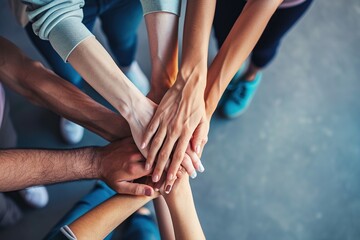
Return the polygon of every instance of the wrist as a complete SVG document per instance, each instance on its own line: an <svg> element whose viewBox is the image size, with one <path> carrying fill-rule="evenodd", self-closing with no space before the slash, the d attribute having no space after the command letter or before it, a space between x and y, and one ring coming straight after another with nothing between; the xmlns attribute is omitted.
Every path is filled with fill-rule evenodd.
<svg viewBox="0 0 360 240"><path fill-rule="evenodd" d="M89 161L90 169L90 177L88 178L95 179L102 179L101 166L101 162L102 158L100 148L98 147L89 147L88 150Z"/></svg>
<svg viewBox="0 0 360 240"><path fill-rule="evenodd" d="M189 64L183 64L180 69L178 74L177 81L178 83L178 80L182 80L184 82L204 83L206 82L207 68L207 62L205 61L200 61L195 63Z"/></svg>
<svg viewBox="0 0 360 240"><path fill-rule="evenodd" d="M130 125L134 120L136 121L138 115L140 115L136 112L146 107L149 103L148 104L148 99L140 93L140 95L137 94L137 93L132 96L129 97L126 102L123 103L122 106L119 107L118 110L122 116L126 119L126 120Z"/></svg>

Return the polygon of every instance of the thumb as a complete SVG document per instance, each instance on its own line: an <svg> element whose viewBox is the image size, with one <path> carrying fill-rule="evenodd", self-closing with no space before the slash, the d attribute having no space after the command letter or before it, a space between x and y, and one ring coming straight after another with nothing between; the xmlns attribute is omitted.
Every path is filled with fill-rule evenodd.
<svg viewBox="0 0 360 240"><path fill-rule="evenodd" d="M115 187L114 190L121 194L125 194L141 196L152 196L154 193L154 191L152 187L148 185L144 184L128 182L129 181L121 181L123 182L118 182Z"/></svg>
<svg viewBox="0 0 360 240"><path fill-rule="evenodd" d="M193 138L191 140L191 146L193 151L194 151L200 158L204 147L208 140L208 132L209 128L207 126L206 122L201 122L197 127L194 132L193 134Z"/></svg>
<svg viewBox="0 0 360 240"><path fill-rule="evenodd" d="M143 177L150 174L152 170L151 169L147 170L145 168L145 162L133 162L127 166L127 171L126 171L128 176L122 179L125 179L132 180L137 179Z"/></svg>

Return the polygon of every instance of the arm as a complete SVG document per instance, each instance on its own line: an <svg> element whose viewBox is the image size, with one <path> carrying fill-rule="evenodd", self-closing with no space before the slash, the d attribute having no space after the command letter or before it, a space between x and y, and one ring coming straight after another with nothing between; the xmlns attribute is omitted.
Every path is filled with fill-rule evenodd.
<svg viewBox="0 0 360 240"><path fill-rule="evenodd" d="M208 71L207 87L206 88L205 95L207 115L210 119L216 108L217 104L231 79L250 53L259 39L269 20L282 1L282 0L263 1L261 0L249 0L234 25L221 48L212 63Z"/></svg>
<svg viewBox="0 0 360 240"><path fill-rule="evenodd" d="M120 195L115 196L83 215L68 226L75 237L80 240L83 239L102 239L104 238L130 215L146 203L159 195L154 193L153 197ZM198 219L192 196L188 175L184 171L179 181L177 181L171 194L165 196L166 203L160 200L163 207L169 206L171 217L173 222L175 235L176 239L183 239L196 240L205 239L205 237ZM162 238L167 239L175 239L172 230L166 229L168 235L164 235L162 231ZM159 228L169 227L170 225L166 223L166 225ZM165 212L167 219L169 219L168 212ZM162 224L164 219L160 219L159 224Z"/></svg>
<svg viewBox="0 0 360 240"><path fill-rule="evenodd" d="M92 147L69 150L34 150L26 149L0 150L0 191L11 191L25 188L29 186L55 183L85 179L102 179L116 191L129 194L140 195L147 195L151 196L154 192L151 186L142 184L126 182L138 178L151 173L144 168L144 160L131 139L128 138L123 140L112 143L105 147Z"/></svg>
<svg viewBox="0 0 360 240"><path fill-rule="evenodd" d="M173 149L175 149L168 172L168 183L175 176L179 166L183 159L190 140L196 128L202 123L202 119L205 114L205 104L203 99L206 81L207 59L208 44L213 16L215 7L215 1L188 1L185 23L183 41L183 47L181 67L175 83L169 90L161 101L158 108L147 129L142 147L146 147L153 138L147 160L150 167L157 159L157 163L153 175L153 181L157 181L162 173ZM199 153L199 148L197 143L196 147L192 149ZM205 137L201 136L200 139Z"/></svg>
<svg viewBox="0 0 360 240"><path fill-rule="evenodd" d="M83 149L65 150L32 150L28 149L0 150L0 192L22 189L30 186L55 183L83 179L90 179L98 177L95 167L94 150L93 148L81 148Z"/></svg>
<svg viewBox="0 0 360 240"><path fill-rule="evenodd" d="M45 107L83 126L105 138L109 141L113 141L131 135L130 130L126 121L121 117L93 100L75 87L52 72L43 67L41 63L32 60L28 58L13 44L0 36L0 47L2 50L0 56L0 78L3 83L16 92L24 96L32 102L43 107Z"/></svg>
<svg viewBox="0 0 360 240"><path fill-rule="evenodd" d="M27 12L35 33L42 39L49 40L53 47L64 60L69 62L86 81L117 109L129 124L135 142L139 145L142 137L144 133L144 129L150 120L155 110L156 105L144 96L140 92L126 77L121 71L110 56L99 42L95 38L82 22L83 15L82 8L85 4L84 0L59 1L57 0L23 0L28 6ZM141 152L146 155L146 149Z"/></svg>
<svg viewBox="0 0 360 240"><path fill-rule="evenodd" d="M166 203L164 198L160 196L160 197L157 198L153 200L154 205L158 222L159 229L161 237L161 239L166 240L172 240L176 239L175 236L174 229L169 209Z"/></svg>
<svg viewBox="0 0 360 240"><path fill-rule="evenodd" d="M143 0L146 24L148 34L152 68L151 81L151 89L148 97L156 103L159 103L167 91L173 84L176 78L178 67L178 21L179 17L178 16L179 12L168 12L161 8L156 11L154 10L150 11L146 6L147 1ZM192 152L191 148L188 148L187 154L182 163L183 166L192 177L196 176L195 168L199 170L200 160L198 156Z"/></svg>
<svg viewBox="0 0 360 240"><path fill-rule="evenodd" d="M180 170L178 173L179 178L174 185L172 192L169 194L165 194L164 197L170 212L174 228L176 239L180 239L195 240L205 239L205 237L199 220L197 214L192 195L189 179L187 174ZM183 210L186 209L186 211Z"/></svg>
<svg viewBox="0 0 360 240"><path fill-rule="evenodd" d="M142 206L149 201L153 199L153 197L140 196L120 195L116 195L85 214L79 218L69 225L69 227L77 239L103 239L114 229L128 217Z"/></svg>

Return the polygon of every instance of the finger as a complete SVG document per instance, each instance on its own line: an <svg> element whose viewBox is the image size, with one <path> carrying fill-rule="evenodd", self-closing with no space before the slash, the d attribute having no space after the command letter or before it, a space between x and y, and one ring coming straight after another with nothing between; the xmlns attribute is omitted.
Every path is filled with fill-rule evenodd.
<svg viewBox="0 0 360 240"><path fill-rule="evenodd" d="M190 140L191 135L187 136L185 136L181 137L177 143L177 144L171 163L168 171L167 180L170 181L176 174L184 157L188 144Z"/></svg>
<svg viewBox="0 0 360 240"><path fill-rule="evenodd" d="M176 177L177 175L177 179L179 179L185 174L187 174L186 170L181 166L180 167L178 171Z"/></svg>
<svg viewBox="0 0 360 240"><path fill-rule="evenodd" d="M201 158L204 148L208 141L208 137L206 137L206 138L202 140L200 151L200 152L199 156L198 154L199 158Z"/></svg>
<svg viewBox="0 0 360 240"><path fill-rule="evenodd" d="M147 175L150 174L151 170L146 170L143 162L134 162L136 163L131 163L127 165L127 172L129 176L124 179L133 180L139 178ZM125 178L121 178L123 179Z"/></svg>
<svg viewBox="0 0 360 240"><path fill-rule="evenodd" d="M166 175L167 174L163 173L159 181L155 183L154 187L155 191L160 191L161 189L163 190L165 183L165 179Z"/></svg>
<svg viewBox="0 0 360 240"><path fill-rule="evenodd" d="M174 184L177 178L178 177L175 177L170 180L166 180L168 181L165 183L165 193L168 194L171 192L172 188L172 187Z"/></svg>
<svg viewBox="0 0 360 240"><path fill-rule="evenodd" d="M196 153L188 146L186 153L190 158L193 166L197 171L202 172L204 171L204 168L202 164L200 159ZM190 173L189 176L191 177Z"/></svg>
<svg viewBox="0 0 360 240"><path fill-rule="evenodd" d="M144 159L143 155L140 153L134 153L130 155L129 160L129 161L133 162L137 162L145 160Z"/></svg>
<svg viewBox="0 0 360 240"><path fill-rule="evenodd" d="M121 181L123 182L119 182L116 184L116 188L114 190L118 192L118 193L125 194L141 196L152 196L154 193L154 191L152 187L145 184L134 183L126 181Z"/></svg>
<svg viewBox="0 0 360 240"><path fill-rule="evenodd" d="M152 168L153 165L158 152L162 145L166 136L166 128L160 127L158 131L154 137L151 143L151 145L148 154L145 167L147 170Z"/></svg>
<svg viewBox="0 0 360 240"><path fill-rule="evenodd" d="M193 134L193 139L192 137L191 144L192 148L200 158L200 156L203 147L207 141L208 136L208 128L207 128L205 123L200 123L195 130Z"/></svg>
<svg viewBox="0 0 360 240"><path fill-rule="evenodd" d="M141 145L141 149L145 149L148 145L150 141L156 132L160 124L160 121L156 111L156 113L155 114L148 125L146 129L146 131L144 135L142 144Z"/></svg>
<svg viewBox="0 0 360 240"><path fill-rule="evenodd" d="M197 174L192 161L189 155L187 154L185 154L183 161L182 160L181 166L185 168L186 171L192 179L196 178ZM196 156L198 156L195 153L193 154Z"/></svg>
<svg viewBox="0 0 360 240"><path fill-rule="evenodd" d="M160 177L163 172L167 162L168 161L172 150L176 141L176 138L172 136L167 136L163 146L158 155L157 161L153 174L153 181L156 182L160 179Z"/></svg>

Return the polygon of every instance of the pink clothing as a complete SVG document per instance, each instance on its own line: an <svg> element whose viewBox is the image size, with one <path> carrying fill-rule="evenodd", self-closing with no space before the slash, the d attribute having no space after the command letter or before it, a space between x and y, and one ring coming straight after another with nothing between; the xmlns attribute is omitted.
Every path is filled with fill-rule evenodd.
<svg viewBox="0 0 360 240"><path fill-rule="evenodd" d="M5 98L5 93L1 83L0 84L0 129L1 127L4 115Z"/></svg>
<svg viewBox="0 0 360 240"><path fill-rule="evenodd" d="M302 3L306 1L307 0L284 0L282 4L278 7L281 8L286 8L293 7Z"/></svg>

